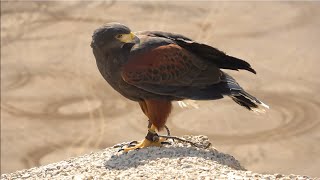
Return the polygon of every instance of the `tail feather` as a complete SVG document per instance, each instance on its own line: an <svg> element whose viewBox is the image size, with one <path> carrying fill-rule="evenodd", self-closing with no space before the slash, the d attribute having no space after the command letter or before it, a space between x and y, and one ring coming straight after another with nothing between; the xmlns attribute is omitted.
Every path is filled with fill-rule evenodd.
<svg viewBox="0 0 320 180"><path fill-rule="evenodd" d="M232 98L235 102L244 107L255 112L265 112L264 108L269 109L269 106L264 103L248 93L235 81L235 79L226 73L223 73L223 75L224 75L222 80L224 83L224 89L228 89L227 90L224 94L225 95L227 95Z"/></svg>
<svg viewBox="0 0 320 180"><path fill-rule="evenodd" d="M244 107L255 112L263 113L265 112L264 108L269 109L269 106L264 103L253 96L242 90L243 91L240 91L236 94L231 95L231 97L235 102Z"/></svg>

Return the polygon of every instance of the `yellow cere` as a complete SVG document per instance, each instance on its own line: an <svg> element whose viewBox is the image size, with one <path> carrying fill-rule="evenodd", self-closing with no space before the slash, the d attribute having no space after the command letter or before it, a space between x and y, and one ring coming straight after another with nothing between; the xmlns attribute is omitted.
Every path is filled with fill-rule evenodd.
<svg viewBox="0 0 320 180"><path fill-rule="evenodd" d="M132 32L128 34L120 34L115 37L120 40L120 41L125 43L132 42L134 39L135 36Z"/></svg>

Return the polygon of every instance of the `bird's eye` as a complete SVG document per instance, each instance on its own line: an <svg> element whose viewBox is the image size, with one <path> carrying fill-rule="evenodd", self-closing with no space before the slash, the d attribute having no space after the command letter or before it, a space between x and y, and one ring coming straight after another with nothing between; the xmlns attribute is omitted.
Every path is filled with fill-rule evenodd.
<svg viewBox="0 0 320 180"><path fill-rule="evenodd" d="M120 34L115 37L118 39L120 39L122 36L122 34Z"/></svg>

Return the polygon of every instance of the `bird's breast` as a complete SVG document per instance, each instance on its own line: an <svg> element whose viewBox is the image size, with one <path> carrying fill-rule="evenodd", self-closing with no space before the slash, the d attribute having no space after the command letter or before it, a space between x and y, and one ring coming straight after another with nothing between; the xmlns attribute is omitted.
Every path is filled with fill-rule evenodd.
<svg viewBox="0 0 320 180"><path fill-rule="evenodd" d="M116 58L110 57L109 58L101 59L97 59L97 65L100 72L103 77L110 85L110 86L118 92L125 97L134 101L138 101L141 100L141 92L142 90L135 87L127 83L122 79L121 72L122 63L118 63L122 61Z"/></svg>

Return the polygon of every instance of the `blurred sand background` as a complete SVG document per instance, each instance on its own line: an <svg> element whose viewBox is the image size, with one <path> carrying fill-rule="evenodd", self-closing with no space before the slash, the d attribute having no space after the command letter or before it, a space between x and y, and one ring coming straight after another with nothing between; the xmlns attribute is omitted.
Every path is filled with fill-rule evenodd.
<svg viewBox="0 0 320 180"><path fill-rule="evenodd" d="M189 108L181 109L177 104L167 124L171 129L173 135L208 135L216 148L235 157L249 170L264 173L273 173L298 174L320 177L320 73L318 69L320 65L320 3L316 2L198 2L120 2L116 1L76 2L13 2L1 2L1 174L49 163L101 149L123 141L140 140L145 136L147 122L137 103L127 100L114 91L103 79L97 69L90 45L92 32L98 27L108 22L115 21L128 25L133 31L146 30L160 30L181 33L198 41L208 43L230 54L247 60L259 72L256 76L245 71L230 72L246 90L270 105L271 109L265 115L257 115L239 106L228 98L217 101L199 103L200 109Z"/></svg>

